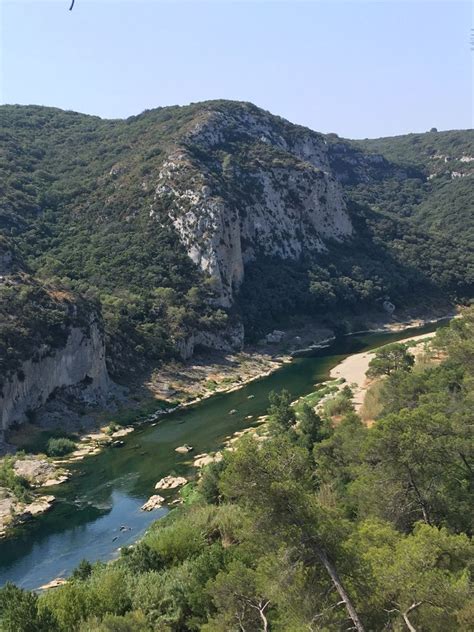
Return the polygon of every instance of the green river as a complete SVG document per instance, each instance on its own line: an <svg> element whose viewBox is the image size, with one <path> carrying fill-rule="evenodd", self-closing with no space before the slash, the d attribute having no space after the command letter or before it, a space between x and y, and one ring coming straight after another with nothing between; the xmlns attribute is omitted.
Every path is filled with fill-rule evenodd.
<svg viewBox="0 0 474 632"><path fill-rule="evenodd" d="M328 348L315 351L309 356L296 358L269 376L254 381L234 392L218 394L193 406L162 417L157 425L144 424L124 438L125 445L120 448L109 448L72 466L72 479L52 491L58 499L51 511L17 530L14 536L0 542L0 586L9 580L24 588L35 588L59 576L66 577L82 559L107 560L117 556L119 547L129 545L142 535L150 523L168 513L166 507L149 512L140 511L140 507L153 492L155 483L166 474L194 475L190 456L219 449L229 435L248 426L251 421L245 419L249 414L255 418L266 412L268 392L285 388L296 398L314 390L314 385L327 379L329 371L346 356L416 334L427 333L437 329L439 322L394 334L379 333L357 334L339 339ZM174 448L185 443L195 448L191 455L178 455ZM233 409L237 409L237 414L228 414Z"/></svg>

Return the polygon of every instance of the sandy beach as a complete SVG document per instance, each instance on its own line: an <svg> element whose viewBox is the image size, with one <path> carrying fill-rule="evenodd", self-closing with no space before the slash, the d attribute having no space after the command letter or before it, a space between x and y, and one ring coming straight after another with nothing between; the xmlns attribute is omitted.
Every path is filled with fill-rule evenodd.
<svg viewBox="0 0 474 632"><path fill-rule="evenodd" d="M350 385L354 394L353 401L357 413L362 406L367 389L370 384L370 380L366 377L370 362L375 355L375 352L364 352L349 356L333 368L330 372L330 377L336 379L344 378L346 384ZM431 333L423 334L406 338L397 342L404 343L424 340L436 336L436 331Z"/></svg>

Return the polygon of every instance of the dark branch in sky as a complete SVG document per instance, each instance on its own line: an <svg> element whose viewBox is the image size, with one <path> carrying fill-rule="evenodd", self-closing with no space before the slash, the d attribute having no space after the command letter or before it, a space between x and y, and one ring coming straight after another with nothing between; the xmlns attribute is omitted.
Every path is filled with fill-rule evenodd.
<svg viewBox="0 0 474 632"><path fill-rule="evenodd" d="M70 7L69 8L70 12L72 10L74 6L75 0L72 0L71 3Z"/></svg>

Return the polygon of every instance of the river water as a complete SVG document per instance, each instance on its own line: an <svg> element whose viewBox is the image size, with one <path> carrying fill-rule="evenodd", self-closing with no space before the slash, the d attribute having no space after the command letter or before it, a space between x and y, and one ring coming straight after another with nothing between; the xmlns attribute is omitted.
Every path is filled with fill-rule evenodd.
<svg viewBox="0 0 474 632"><path fill-rule="evenodd" d="M245 419L249 414L255 418L266 412L269 391L287 388L295 399L314 390L314 385L327 379L330 369L350 354L363 351L413 335L431 332L440 324L431 325L394 334L373 333L348 336L338 340L328 348L316 351L309 357L299 357L267 377L255 381L234 392L218 394L191 407L163 417L157 425L142 425L124 438L125 445L120 448L109 448L95 456L89 457L71 467L73 474L71 480L52 491L58 499L51 511L19 529L15 536L0 542L0 586L9 580L24 588L36 588L59 576L67 577L83 558L93 561L111 559L118 555L118 548L132 543L145 531L149 524L167 513L166 507L150 512L141 512L140 507L154 491L154 484L167 474L190 475L194 473L190 456L219 449L229 435L250 425L252 420ZM174 448L185 443L195 448L191 455L178 455ZM237 409L237 414L228 414L233 409Z"/></svg>

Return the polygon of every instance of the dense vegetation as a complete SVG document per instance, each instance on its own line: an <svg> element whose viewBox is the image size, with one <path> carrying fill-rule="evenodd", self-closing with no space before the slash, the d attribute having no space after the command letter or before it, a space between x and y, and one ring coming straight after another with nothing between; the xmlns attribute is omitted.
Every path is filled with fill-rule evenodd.
<svg viewBox="0 0 474 632"><path fill-rule="evenodd" d="M458 297L472 294L474 275L474 264L472 253L474 200L472 194L472 178L474 174L474 146L472 129L446 132L431 131L427 133L360 141L351 141L354 147L370 153L376 152L389 161L395 167L395 171L388 170L383 177L376 177L364 182L362 178L353 178L348 187L350 197L373 212L372 218L379 216L382 222L378 232L379 240L386 241L381 232L387 229L387 219L395 220L398 229L395 235L391 229L390 241L395 250L401 250L409 264L418 268L438 286L452 289Z"/></svg>
<svg viewBox="0 0 474 632"><path fill-rule="evenodd" d="M189 259L170 221L167 195L156 195L157 178L164 160L175 151L186 150L191 165L178 182L184 191L199 182L203 173L229 204L241 208L242 215L256 185L251 173L259 167L293 167L297 158L277 145L233 131L231 115L254 115L272 123L275 138L293 139L310 132L248 104L218 101L181 107L159 108L125 120L112 121L46 107L2 106L0 112L0 273L16 271L16 286L0 291L0 372L14 371L48 329L45 342L53 348L60 345L68 324L65 304L51 303L53 289L74 304L80 294L95 312L99 304L105 324L109 369L115 377L176 354L181 344L196 330L222 331L233 318L243 319L248 339L256 339L274 327L302 317L329 318L332 325L344 315L380 309L387 295L398 307L413 304L414 293L425 301L464 300L471 297L474 283L474 257L472 247L472 196L469 186L472 176L473 134L469 131L433 133L372 141L349 142L327 135L331 166L346 188L355 234L351 244L329 244L327 253L308 253L298 262L258 258L247 266L245 281L232 311L217 308L213 285ZM223 141L210 147L189 140L189 132L198 126L210 111L221 115L219 120L228 125ZM17 344L12 352L11 327L17 330Z"/></svg>
<svg viewBox="0 0 474 632"><path fill-rule="evenodd" d="M41 282L28 274L19 272L9 277L8 281L0 283L0 392L4 381L9 374L17 372L21 381L25 377L21 370L22 363L26 358L36 362L44 351L64 346L68 338L70 327L79 327L88 333L91 323L100 321L100 309L96 302L88 301L48 282Z"/></svg>
<svg viewBox="0 0 474 632"><path fill-rule="evenodd" d="M391 345L378 353L377 372L388 374L382 381L382 410L371 427L364 425L350 407L347 387L337 396L339 405L316 414L308 404L292 408L290 395L285 392L271 396L267 439L258 441L248 436L220 462L208 466L198 484L186 487L186 504L153 525L140 543L123 551L120 559L110 565L82 563L66 585L38 596L9 585L0 591L0 622L4 632L145 631L256 631L417 630L469 632L474 624L470 582L474 553L471 542L473 474L472 407L474 392L474 309L439 333L434 343L437 357L413 365L409 348Z"/></svg>
<svg viewBox="0 0 474 632"><path fill-rule="evenodd" d="M0 165L1 190L0 230L23 256L24 263L37 278L101 304L108 338L110 368L115 375L150 358L162 358L175 352L177 343L194 329L219 328L226 319L224 312L209 307L212 289L187 256L171 227L165 208L157 208L158 220L150 221L149 210L154 193L152 175L156 176L165 151L183 126L193 119L196 108L176 108L157 110L123 122L105 121L98 118L48 108L5 106L0 109L0 137L3 143ZM0 295L0 308L8 312L10 296Z"/></svg>

